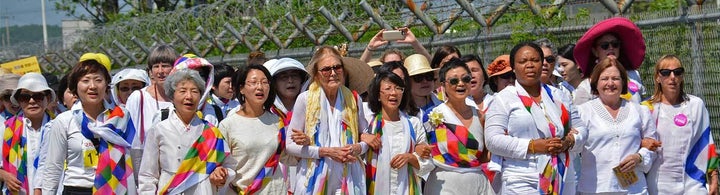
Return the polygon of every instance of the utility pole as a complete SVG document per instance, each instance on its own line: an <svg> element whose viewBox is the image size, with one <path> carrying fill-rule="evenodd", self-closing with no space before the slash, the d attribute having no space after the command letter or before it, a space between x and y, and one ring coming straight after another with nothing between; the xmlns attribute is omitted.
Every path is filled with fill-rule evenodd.
<svg viewBox="0 0 720 195"><path fill-rule="evenodd" d="M41 2L42 21L43 39L43 44L44 52L47 53L48 51L48 44L47 27L46 22L45 5L45 1L47 0L40 0Z"/></svg>

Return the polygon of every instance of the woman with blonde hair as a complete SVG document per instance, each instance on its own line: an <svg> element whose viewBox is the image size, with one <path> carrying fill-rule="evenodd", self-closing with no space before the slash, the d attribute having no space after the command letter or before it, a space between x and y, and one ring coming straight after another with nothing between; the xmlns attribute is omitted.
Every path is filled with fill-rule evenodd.
<svg viewBox="0 0 720 195"><path fill-rule="evenodd" d="M361 100L358 94L366 90L367 82L362 79L372 79L372 69L362 61L341 57L340 53L334 48L325 46L318 49L313 56L307 68L312 80L307 91L299 95L293 109L295 113L290 122L287 133L292 141L287 141L287 151L292 155L300 158L294 194L314 194L323 192L332 193L355 194L366 194L365 172L358 156L367 150L367 144L358 140L363 128L368 126L361 106ZM355 92L345 85L359 91Z"/></svg>
<svg viewBox="0 0 720 195"><path fill-rule="evenodd" d="M718 155L716 151L710 127L710 115L703 100L695 96L685 93L684 88L684 80L685 70L679 58L674 55L665 55L659 59L654 70L655 92L651 100L653 111L651 121L657 122L657 135L663 146L657 150L657 157L648 175L648 185L650 194L718 194Z"/></svg>

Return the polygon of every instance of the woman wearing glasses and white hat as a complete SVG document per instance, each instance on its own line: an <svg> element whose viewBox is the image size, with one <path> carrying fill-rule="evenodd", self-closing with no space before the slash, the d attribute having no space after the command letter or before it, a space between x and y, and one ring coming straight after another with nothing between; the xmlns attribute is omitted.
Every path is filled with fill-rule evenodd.
<svg viewBox="0 0 720 195"><path fill-rule="evenodd" d="M128 97L135 91L139 90L149 85L150 85L150 79L147 75L147 72L139 69L127 68L122 70L114 75L110 84L112 98L114 103L118 105L124 106L127 101Z"/></svg>
<svg viewBox="0 0 720 195"><path fill-rule="evenodd" d="M19 105L21 109L18 114L6 121L4 125L0 125L3 131L3 145L1 163L0 177L5 183L3 188L3 192L10 192L22 194L31 194L37 185L36 175L37 165L34 161L39 154L43 127L53 119L45 111L49 102L54 101L55 97L54 91L48 87L46 80L41 74L35 73L28 73L19 78L18 87L13 91L10 99L15 105Z"/></svg>

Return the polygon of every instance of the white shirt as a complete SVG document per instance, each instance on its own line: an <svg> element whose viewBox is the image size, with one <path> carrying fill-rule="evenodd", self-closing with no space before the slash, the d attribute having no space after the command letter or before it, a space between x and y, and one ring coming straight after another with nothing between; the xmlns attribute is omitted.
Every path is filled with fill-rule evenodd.
<svg viewBox="0 0 720 195"><path fill-rule="evenodd" d="M41 128L39 129L33 129L30 119L23 117L23 132L26 138L27 143L25 146L27 154L26 161L28 185L30 191L29 193L25 192L20 194L32 194L33 190L39 181L36 181L36 172L37 168L34 162L35 159L39 153L41 146L41 142L42 132L44 129L46 124L49 122L50 118L46 113L43 118ZM6 127L4 123L0 123L0 128L2 128L0 135L5 135ZM0 158L0 168L3 168L4 158ZM3 185L3 191L7 189L7 185Z"/></svg>
<svg viewBox="0 0 720 195"><path fill-rule="evenodd" d="M66 186L89 188L93 187L97 162L92 162L92 159L88 157L93 152L97 152L92 141L84 137L81 133L80 121L73 115L77 114L81 114L82 110L72 110L59 114L51 123L50 129L46 133L43 147L47 147L47 155L45 160L41 178L41 187L44 194L54 194L59 184ZM88 125L92 127L101 124L105 119L105 114L102 113L95 118L98 122L90 121ZM60 181L62 173L64 173L63 181ZM68 168L64 169L66 161Z"/></svg>
<svg viewBox="0 0 720 195"><path fill-rule="evenodd" d="M279 118L270 112L266 112L258 118L248 118L232 112L227 118L220 123L219 128L223 135L224 135L231 150L231 157L238 163L231 168L236 170L237 176L233 179L231 184L243 190L247 189L253 182L258 173L264 168L265 164L275 153L279 144L278 140L279 126ZM280 162L273 175L266 175L265 178L271 178L268 184L263 184L261 189L254 194L287 194L288 188L284 180L284 175L288 173L282 167L288 163L296 163L294 157L290 157L286 152L282 152ZM231 190L227 194L238 194Z"/></svg>
<svg viewBox="0 0 720 195"><path fill-rule="evenodd" d="M139 171L139 194L155 194L168 184L186 156L188 151L202 133L204 129L204 123L195 115L189 125L185 126L174 111L171 110L167 119L160 122L148 130L147 135L142 162ZM216 194L218 189L211 184L208 178L185 191L184 194ZM228 168L232 168L232 159L227 157L223 163L223 167ZM234 171L228 170L228 179L234 178Z"/></svg>
<svg viewBox="0 0 720 195"><path fill-rule="evenodd" d="M147 139L147 130L158 122L153 121L153 117L157 114L159 114L161 109L173 107L172 102L158 101L147 91L149 87L145 87L140 90L134 91L128 98L125 105L126 109L130 115L136 130L135 139L134 139L132 148L130 152L135 170L135 175L138 176L138 172L141 162L143 154L143 143L140 141L141 133L145 133L144 139ZM158 95L165 92L163 91L157 91ZM144 126L144 129L140 128Z"/></svg>
<svg viewBox="0 0 720 195"><path fill-rule="evenodd" d="M579 129L579 134L585 138L576 142L575 147L582 146L581 154L582 158L581 163L582 169L578 183L578 191L582 193L595 193L618 192L630 194L647 194L647 186L645 177L655 157L655 153L639 146L643 138L655 138L655 124L651 122L651 117L648 109L637 104L623 100L616 118L612 117L599 98L597 98L579 106L578 110L581 118L587 125L587 129ZM635 166L634 171L638 178L637 182L625 189L621 187L612 169L617 166L627 157L637 153L641 154L643 162Z"/></svg>
<svg viewBox="0 0 720 195"><path fill-rule="evenodd" d="M688 159L690 153L693 147L698 141L706 129L710 127L710 115L704 103L699 97L688 95L688 99L677 105L669 105L661 103L653 103L654 108L652 121L657 122L657 134L659 139L662 143L662 147L658 148L657 153L657 157L648 175L648 186L650 194L708 194L708 190L705 185L690 177L686 172L686 163L693 163L693 159ZM685 115L686 119L684 124L680 118L677 123L674 120L681 115ZM700 164L699 167L708 166ZM702 153L698 155L707 155ZM713 137L711 132L710 138Z"/></svg>

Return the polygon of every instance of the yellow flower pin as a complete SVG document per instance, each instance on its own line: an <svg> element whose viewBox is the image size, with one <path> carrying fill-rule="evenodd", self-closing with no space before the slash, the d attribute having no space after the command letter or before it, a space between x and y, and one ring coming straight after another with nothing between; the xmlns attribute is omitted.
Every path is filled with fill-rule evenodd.
<svg viewBox="0 0 720 195"><path fill-rule="evenodd" d="M440 112L432 111L429 115L429 117L430 123L434 125L434 126L438 126L439 125L444 121L444 117L443 116Z"/></svg>

